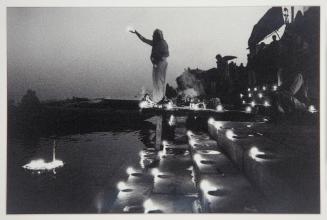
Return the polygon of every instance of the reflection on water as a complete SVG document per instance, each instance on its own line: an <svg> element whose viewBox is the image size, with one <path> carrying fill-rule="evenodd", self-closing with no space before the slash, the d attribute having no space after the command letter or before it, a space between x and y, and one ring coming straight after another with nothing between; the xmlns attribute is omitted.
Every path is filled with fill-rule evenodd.
<svg viewBox="0 0 327 220"><path fill-rule="evenodd" d="M157 118L152 118L146 121L136 129L131 130L116 128L112 128L108 131L66 135L56 137L56 148L54 153L52 138L34 136L30 136L22 138L8 138L8 179L7 190L8 194L7 205L7 213L92 213L109 212L111 206L116 198L118 193L117 185L118 180L126 179L132 171L128 167L140 167L139 163L140 157L139 152L144 149L150 149L155 147L156 140L161 137L155 134L157 127ZM52 170L56 172L32 172L27 169L34 169L38 171L47 169ZM62 165L59 160L65 165L59 169L55 169L58 165Z"/></svg>

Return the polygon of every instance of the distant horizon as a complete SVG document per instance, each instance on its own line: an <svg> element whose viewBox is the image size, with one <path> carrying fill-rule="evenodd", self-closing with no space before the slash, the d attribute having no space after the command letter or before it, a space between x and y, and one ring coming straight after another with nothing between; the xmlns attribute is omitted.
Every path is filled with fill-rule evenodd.
<svg viewBox="0 0 327 220"><path fill-rule="evenodd" d="M175 79L188 67L206 70L216 67L215 58L216 54L237 56L236 63L246 65L247 47L247 42L253 27L269 8L261 7L227 7L205 8L59 8L7 8L8 70L8 98L18 103L28 89L34 90L41 101L62 100L74 97L91 98L134 99L144 89L151 92L152 86L152 66L149 59L151 47L140 42L135 36L125 30L129 26L134 27L147 38L151 38L154 28L160 28L163 32L169 46L170 54L168 60L167 83L175 87Z"/></svg>

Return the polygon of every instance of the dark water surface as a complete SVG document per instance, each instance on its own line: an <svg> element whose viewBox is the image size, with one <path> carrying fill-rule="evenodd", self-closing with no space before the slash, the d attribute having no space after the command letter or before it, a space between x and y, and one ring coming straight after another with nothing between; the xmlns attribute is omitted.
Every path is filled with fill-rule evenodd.
<svg viewBox="0 0 327 220"><path fill-rule="evenodd" d="M138 130L117 130L113 129L109 131L99 132L91 132L83 134L75 134L56 137L56 159L64 161L64 166L55 170L56 174L52 171L40 174L23 169L22 166L36 159L52 160L53 144L53 138L38 137L12 138L8 138L8 170L7 193L7 213L91 213L108 212L118 193L116 183L127 178L126 168L130 166L138 166L139 160L139 152L144 148L147 143L146 138L150 138L152 130L148 128L146 131Z"/></svg>

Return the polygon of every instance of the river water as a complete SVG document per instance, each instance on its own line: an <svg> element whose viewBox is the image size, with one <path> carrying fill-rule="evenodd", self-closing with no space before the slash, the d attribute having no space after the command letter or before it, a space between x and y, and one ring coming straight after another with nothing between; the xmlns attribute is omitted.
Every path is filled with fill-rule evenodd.
<svg viewBox="0 0 327 220"><path fill-rule="evenodd" d="M115 200L118 192L116 186L119 181L127 178L126 170L128 166L138 167L140 159L139 153L143 148L151 147L155 134L155 124L147 122L147 126L143 129L126 130L112 128L108 131L63 135L55 138L56 142L56 159L63 161L64 166L48 172L37 173L25 169L21 167L33 160L40 159L47 161L51 161L53 156L53 137L37 137L29 136L22 138L8 138L8 145L7 200L7 213L98 213L109 212L110 208Z"/></svg>

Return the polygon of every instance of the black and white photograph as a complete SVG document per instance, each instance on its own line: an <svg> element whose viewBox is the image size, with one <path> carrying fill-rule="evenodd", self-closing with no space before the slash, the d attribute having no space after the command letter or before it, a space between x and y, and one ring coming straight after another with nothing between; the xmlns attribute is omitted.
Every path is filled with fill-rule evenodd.
<svg viewBox="0 0 327 220"><path fill-rule="evenodd" d="M154 7L66 6L62 7L6 6L6 112L7 122L4 126L6 130L5 179L5 213L10 216L21 214L109 214L178 214L320 214L326 210L322 205L321 169L325 167L321 154L321 100L321 64L322 37L321 24L322 7L318 4L268 5L193 7Z"/></svg>

